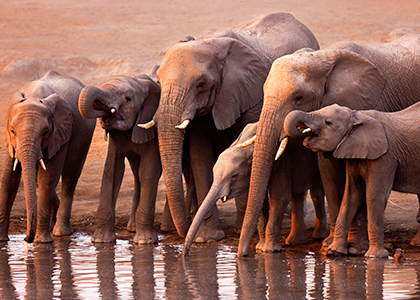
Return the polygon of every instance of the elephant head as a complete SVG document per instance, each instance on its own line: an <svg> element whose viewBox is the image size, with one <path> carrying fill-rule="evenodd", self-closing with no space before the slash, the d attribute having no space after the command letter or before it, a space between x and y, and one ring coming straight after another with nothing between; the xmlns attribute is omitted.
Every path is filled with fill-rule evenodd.
<svg viewBox="0 0 420 300"><path fill-rule="evenodd" d="M220 199L224 202L230 199L235 198L247 192L249 187L249 181L251 170L251 166L253 150L253 146L248 144L250 139L255 136L257 123L251 123L246 126L236 141L228 148L220 154L213 168L213 183L206 197L199 208L191 226L188 231L187 236L185 240L183 254L187 255L190 247L199 228L204 218L214 204Z"/></svg>
<svg viewBox="0 0 420 300"><path fill-rule="evenodd" d="M132 130L131 140L135 143L144 143L156 137L156 129L144 129L134 125L140 123L144 123L152 118L158 106L160 94L160 89L157 83L145 74L135 78L124 76L117 76L110 79L98 87L88 86L83 89L79 97L79 110L82 116L86 118L100 118L100 125L107 131L112 130L125 131Z"/></svg>
<svg viewBox="0 0 420 300"><path fill-rule="evenodd" d="M240 116L244 112L261 102L263 93L262 86L268 72L269 67L254 50L236 39L219 37L200 40L193 40L178 43L169 48L165 55L165 59L157 73L157 77L162 89L159 107L153 120L158 129L159 145L168 201L175 225L180 236L185 237L188 229L187 216L185 207L182 180L182 154L185 130L189 122L197 116L212 114L215 126L219 131L231 127Z"/></svg>
<svg viewBox="0 0 420 300"><path fill-rule="evenodd" d="M333 152L333 156L337 158L354 159L368 159L373 160L378 158L388 151L388 144L386 135L383 126L379 121L364 113L334 104L309 113L298 110L292 112L287 115L284 126L286 134L290 136L298 136L307 135L303 143L305 147L315 151Z"/></svg>
<svg viewBox="0 0 420 300"><path fill-rule="evenodd" d="M385 84L385 78L376 66L360 55L352 51L337 47L333 49L313 51L306 49L278 58L273 64L264 86L264 102L257 130L253 158L248 203L239 243L238 256L247 256L249 243L262 207L269 179L279 143L286 137L283 126L285 118L289 112L298 109L305 111L311 111L331 104L336 103L356 109L366 109L373 108L378 102Z"/></svg>
<svg viewBox="0 0 420 300"><path fill-rule="evenodd" d="M61 96L56 93L50 85L40 80L32 82L25 86L18 92L13 95L6 112L6 140L8 151L11 157L15 159L13 170L22 173L27 211L27 234L24 240L29 243L33 241L35 237L37 220L37 197L36 190L37 184L36 175L38 164L45 170L48 165L48 160L52 158L62 146L68 142L71 136L73 129L73 112L70 106ZM21 170L16 167L19 161L21 165Z"/></svg>

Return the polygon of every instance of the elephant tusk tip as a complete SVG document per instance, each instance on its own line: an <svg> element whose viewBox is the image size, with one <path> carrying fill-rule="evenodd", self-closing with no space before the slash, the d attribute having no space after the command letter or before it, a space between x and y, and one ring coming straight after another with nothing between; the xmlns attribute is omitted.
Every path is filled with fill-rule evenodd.
<svg viewBox="0 0 420 300"><path fill-rule="evenodd" d="M154 125L155 127L155 123L152 119L150 122L143 124L137 124L137 126L144 129L148 129L153 127Z"/></svg>
<svg viewBox="0 0 420 300"><path fill-rule="evenodd" d="M227 196L223 196L221 199L222 203L223 203L227 202L228 198L227 200Z"/></svg>
<svg viewBox="0 0 420 300"><path fill-rule="evenodd" d="M41 167L45 170L46 170L46 166L43 160L44 159L40 159L40 162L39 160Z"/></svg>
<svg viewBox="0 0 420 300"><path fill-rule="evenodd" d="M236 148L244 148L251 145L255 142L256 136L253 136L252 138L240 144L236 145Z"/></svg>
<svg viewBox="0 0 420 300"><path fill-rule="evenodd" d="M275 157L275 160L278 160L285 150L287 145L288 141L289 138L287 137L285 138L284 138L281 142L278 150Z"/></svg>
<svg viewBox="0 0 420 300"><path fill-rule="evenodd" d="M189 125L190 121L191 120L187 119L185 120L179 125L175 126L175 128L183 130L181 129L187 129L185 128Z"/></svg>
<svg viewBox="0 0 420 300"><path fill-rule="evenodd" d="M307 133L312 131L312 129L308 127L309 128L307 128L303 130L302 131L303 134Z"/></svg>
<svg viewBox="0 0 420 300"><path fill-rule="evenodd" d="M13 167L13 171L16 171L17 165L18 164L18 160L16 158L14 161Z"/></svg>
<svg viewBox="0 0 420 300"><path fill-rule="evenodd" d="M111 108L111 110L110 110L113 115L116 111L116 109L115 108Z"/></svg>

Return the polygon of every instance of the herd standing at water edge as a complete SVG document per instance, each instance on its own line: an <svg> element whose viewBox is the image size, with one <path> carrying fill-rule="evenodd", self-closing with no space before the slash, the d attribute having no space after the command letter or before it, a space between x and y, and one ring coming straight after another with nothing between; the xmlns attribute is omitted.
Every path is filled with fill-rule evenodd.
<svg viewBox="0 0 420 300"><path fill-rule="evenodd" d="M347 151L363 148L356 156L336 155L337 149L311 147L309 142L321 135L322 130L300 121L287 125L299 131L291 135L284 124L296 110L309 112L339 104L357 114L359 110L375 110L372 114L394 118L394 112L407 108L413 118L408 121L416 127L416 103L420 98L420 33L410 33L378 47L342 42L321 50L315 37L308 28L289 14L274 13L227 30L208 33L196 39L188 37L168 48L162 63L147 74L140 74L136 77L119 76L110 79L98 87L86 86L75 78L51 70L40 79L26 85L13 96L6 113L6 127L7 155L0 181L0 240L7 241L11 209L22 177L27 211L27 242L53 242L50 232L55 236L71 235L70 214L74 192L88 151L97 117L109 140L93 242L115 242L115 207L124 172L124 159L128 158L135 180L135 187L132 210L127 229L136 232L134 243L157 243L154 220L157 185L162 172L167 194L166 213L160 229L165 231L176 230L181 237L186 237L184 255L188 254L192 241L203 242L224 239L215 202L206 195L211 192L224 201L235 197L238 216L235 227L240 234L238 257L247 256L251 238L258 224L260 240L256 247L260 251L280 251L279 233L286 206L291 203L292 228L286 243L292 244L308 242L303 216L305 196L309 190L316 207L315 238L325 238L320 251L331 255L364 254L369 257L383 257L388 255L383 244L383 218L385 206L391 189L420 194L420 188L413 179L419 178L420 172L405 162L415 162L417 156L413 148L419 145L414 134L408 134L391 121L379 120L385 130L386 143L372 135L360 135ZM382 179L375 171L363 166L363 162L391 170L395 176L387 181L385 193L374 193ZM356 122L338 139L341 146L362 126ZM366 140L373 140L376 147L383 143L389 144L379 155L372 155ZM323 121L329 127L341 118L341 109L331 109L331 116ZM233 183L219 188L222 183L213 182L213 171L227 176L222 180ZM247 127L251 123L255 123L249 141L239 143ZM232 147L241 151L229 161L219 162ZM55 189L60 177L63 183L59 200ZM322 142L328 143L340 133L336 130ZM328 209L330 227L326 225L324 194ZM411 242L420 246L420 237L418 233ZM263 211L265 200L269 209ZM351 188L356 180L358 189Z"/></svg>

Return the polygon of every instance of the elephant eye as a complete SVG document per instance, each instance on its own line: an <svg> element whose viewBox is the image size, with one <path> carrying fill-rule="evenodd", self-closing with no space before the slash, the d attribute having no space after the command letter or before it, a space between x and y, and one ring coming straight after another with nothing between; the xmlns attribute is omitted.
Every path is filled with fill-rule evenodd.
<svg viewBox="0 0 420 300"><path fill-rule="evenodd" d="M234 175L233 173L231 177L233 178L237 178L238 176L237 172L236 174L235 172Z"/></svg>
<svg viewBox="0 0 420 300"><path fill-rule="evenodd" d="M297 96L296 94L295 100L298 101L302 100L303 98L303 96L299 94Z"/></svg>
<svg viewBox="0 0 420 300"><path fill-rule="evenodd" d="M131 97L127 96L126 95L125 99L128 103L129 102L131 101Z"/></svg>
<svg viewBox="0 0 420 300"><path fill-rule="evenodd" d="M205 85L205 82L203 81L201 81L197 86L198 89L202 89Z"/></svg>
<svg viewBox="0 0 420 300"><path fill-rule="evenodd" d="M13 135L15 135L16 134L14 130L12 128L11 133Z"/></svg>
<svg viewBox="0 0 420 300"><path fill-rule="evenodd" d="M325 124L329 126L333 125L332 124L332 122L328 120L325 120Z"/></svg>
<svg viewBox="0 0 420 300"><path fill-rule="evenodd" d="M43 137L45 138L48 134L49 130L47 129L46 128L42 134Z"/></svg>

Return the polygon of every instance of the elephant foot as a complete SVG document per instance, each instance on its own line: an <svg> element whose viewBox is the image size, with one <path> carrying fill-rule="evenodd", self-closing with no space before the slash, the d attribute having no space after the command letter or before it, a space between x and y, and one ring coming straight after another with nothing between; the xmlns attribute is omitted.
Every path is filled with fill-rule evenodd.
<svg viewBox="0 0 420 300"><path fill-rule="evenodd" d="M262 250L264 246L265 242L265 238L261 238L261 236L257 244L256 245L256 250L259 252L263 252Z"/></svg>
<svg viewBox="0 0 420 300"><path fill-rule="evenodd" d="M313 238L316 239L325 239L329 234L329 228L325 223L324 225L316 226L315 227L313 233Z"/></svg>
<svg viewBox="0 0 420 300"><path fill-rule="evenodd" d="M155 231L153 230L138 230L137 232L136 230L136 234L134 237L134 243L139 244L137 245L149 244L153 244L158 242L158 237Z"/></svg>
<svg viewBox="0 0 420 300"><path fill-rule="evenodd" d="M168 218L164 218L161 223L160 226L160 230L164 232L169 232L176 231L176 228L173 222L172 218L166 219Z"/></svg>
<svg viewBox="0 0 420 300"><path fill-rule="evenodd" d="M64 236L68 236L72 234L73 233L73 229L70 223L64 224L60 224L56 223L53 229L53 235L59 237Z"/></svg>
<svg viewBox="0 0 420 300"><path fill-rule="evenodd" d="M369 241L367 240L363 240L359 241L349 241L348 246L348 253L352 255L361 255L365 254L369 247Z"/></svg>
<svg viewBox="0 0 420 300"><path fill-rule="evenodd" d="M239 235L240 235L242 226L243 220L242 221L238 222L240 221L236 221L234 227L234 232L238 234Z"/></svg>
<svg viewBox="0 0 420 300"><path fill-rule="evenodd" d="M369 250L365 253L365 257L372 258L387 258L389 253L388 252L384 247L369 247Z"/></svg>
<svg viewBox="0 0 420 300"><path fill-rule="evenodd" d="M45 233L38 233L38 229L34 241L36 243L52 243L54 241L49 232Z"/></svg>
<svg viewBox="0 0 420 300"><path fill-rule="evenodd" d="M410 242L410 245L415 246L420 246L420 230L419 230Z"/></svg>
<svg viewBox="0 0 420 300"><path fill-rule="evenodd" d="M307 243L309 240L308 236L307 236L306 232L298 234L289 234L285 242L286 245L294 245Z"/></svg>
<svg viewBox="0 0 420 300"><path fill-rule="evenodd" d="M347 244L342 245L339 243L337 243L333 242L327 249L327 255L334 256L344 256L348 254Z"/></svg>
<svg viewBox="0 0 420 300"><path fill-rule="evenodd" d="M283 250L283 249L279 242L271 241L273 242L267 241L266 241L264 245L260 251L261 252L279 252Z"/></svg>
<svg viewBox="0 0 420 300"><path fill-rule="evenodd" d="M328 250L329 246L333 243L334 235L332 231L330 231L329 235L323 240L322 245L320 250L320 254L323 255L328 255Z"/></svg>
<svg viewBox="0 0 420 300"><path fill-rule="evenodd" d="M130 232L136 232L135 223L135 221L130 218L127 224L126 230Z"/></svg>
<svg viewBox="0 0 420 300"><path fill-rule="evenodd" d="M220 229L204 228L200 228L193 242L200 243L219 241L225 238L225 233L219 228Z"/></svg>
<svg viewBox="0 0 420 300"><path fill-rule="evenodd" d="M116 235L114 231L108 231L102 230L98 225L98 227L95 231L91 239L92 242L97 243L111 243L116 241Z"/></svg>

